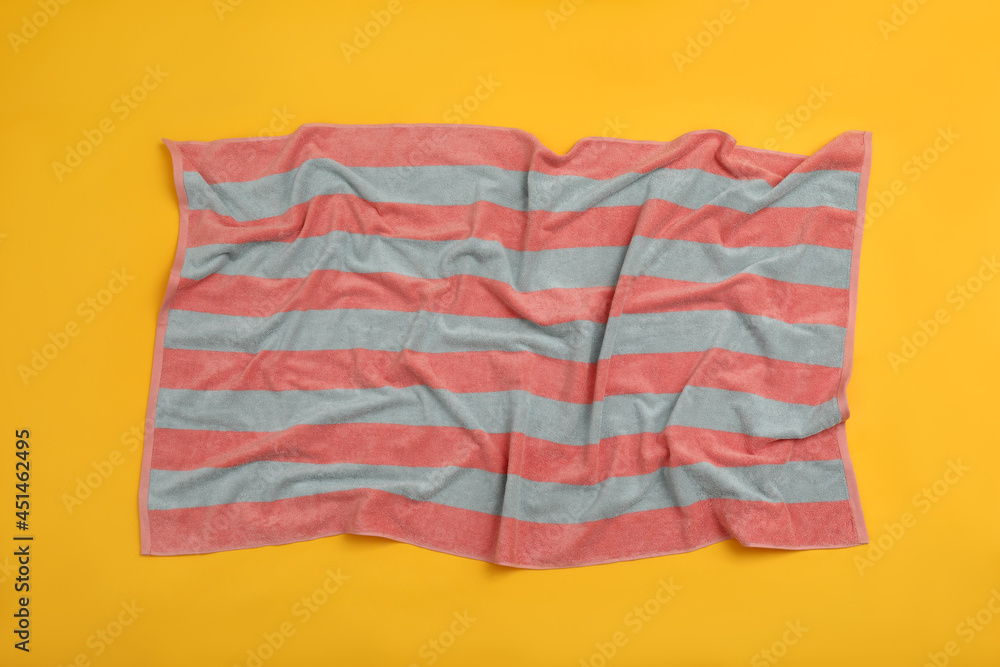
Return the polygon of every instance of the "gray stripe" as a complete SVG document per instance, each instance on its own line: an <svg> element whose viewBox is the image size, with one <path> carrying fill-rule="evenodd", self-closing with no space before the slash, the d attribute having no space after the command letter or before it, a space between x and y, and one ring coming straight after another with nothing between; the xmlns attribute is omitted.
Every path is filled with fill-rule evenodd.
<svg viewBox="0 0 1000 667"><path fill-rule="evenodd" d="M178 310L170 310L164 345L168 348L247 352L266 350L339 350L360 348L385 351L410 350L424 352L491 351L529 351L552 358L579 361L597 361L604 327L602 323L580 320L544 326L523 319L463 316L420 311L390 311L362 309L283 311L267 317L234 316Z"/></svg>
<svg viewBox="0 0 1000 667"><path fill-rule="evenodd" d="M636 236L632 243L637 256L628 258L622 272L627 275L636 276L642 275L679 280L707 283L721 282L738 274L752 274L784 282L846 289L850 288L851 250L804 244L785 247L766 247L756 246L729 248L717 244L665 239L647 239Z"/></svg>
<svg viewBox="0 0 1000 667"><path fill-rule="evenodd" d="M533 522L570 524L612 518L634 512L686 506L699 501L716 498L783 503L844 501L848 498L844 470L840 459L735 467L717 467L707 463L662 468L649 474L610 478L590 486L537 481L475 469L449 466L438 468L353 464L319 464L292 462L259 461L231 468L205 468L189 471L150 470L149 509L158 510L199 507L239 502L265 502L352 489L375 489L427 502Z"/></svg>
<svg viewBox="0 0 1000 667"><path fill-rule="evenodd" d="M725 310L699 310L664 313L634 314L623 315L612 348L601 351L603 357L620 354L702 352L715 348L755 355L777 360L811 364L837 368L842 366L846 329L835 325L798 323L790 324L777 319Z"/></svg>
<svg viewBox="0 0 1000 667"><path fill-rule="evenodd" d="M306 161L296 169L246 182L230 182L209 185L198 172L184 172L184 183L190 209L209 209L243 222L280 215L293 206L322 195L352 194L368 201L431 205L468 205L482 200L517 210L580 211L595 207L640 205L651 199L662 199L693 210L709 204L751 213L766 207L805 207L828 206L854 211L856 207L860 175L854 171L824 170L789 174L774 188L763 180L738 180L696 169L659 169L646 173L629 172L607 180L571 175L551 175L535 171L515 171L487 165L395 167L348 167L326 157Z"/></svg>
<svg viewBox="0 0 1000 667"><path fill-rule="evenodd" d="M602 351L605 325L583 319L545 326L521 319L466 316L419 311L389 311L369 309L312 310L282 312L266 317L233 316L171 309L164 344L168 348L257 353L263 350L339 350L360 348L385 351L411 350L421 352L496 351L528 351L551 358L594 363L600 355L705 351L714 347L786 361L841 367L845 328L823 324L791 324L776 319L721 310L706 310L624 315L617 318L619 326L616 336Z"/></svg>
<svg viewBox="0 0 1000 667"><path fill-rule="evenodd" d="M743 272L786 282L843 288L850 286L851 250L803 244L786 247L751 247L729 248L716 244L635 236L630 246L597 246L524 251L512 250L495 241L473 238L448 241L431 241L335 231L322 236L299 238L292 242L254 242L238 244L214 244L187 249L181 276L198 280L214 273L271 278L307 278L312 271L325 270L359 273L389 272L417 278L433 279L461 275L472 275L501 281L522 292L547 289L616 286L620 275L641 275L705 283L720 282Z"/></svg>
<svg viewBox="0 0 1000 667"><path fill-rule="evenodd" d="M520 432L528 436L568 445L595 444L603 438L644 433L659 433L672 424L775 438L803 438L841 422L836 397L815 406L782 402L743 392L688 386L680 394L630 394L609 396L592 404L571 403L540 396L521 390L461 393L420 385L399 388L391 387L287 391L160 389L156 409L156 425L161 428L253 432L277 432L302 424L367 423L455 427L492 433Z"/></svg>

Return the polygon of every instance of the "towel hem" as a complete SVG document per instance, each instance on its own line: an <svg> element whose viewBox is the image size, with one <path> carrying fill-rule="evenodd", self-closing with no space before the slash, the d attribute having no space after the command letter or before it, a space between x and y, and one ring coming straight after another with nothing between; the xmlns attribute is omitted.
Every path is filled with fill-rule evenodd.
<svg viewBox="0 0 1000 667"><path fill-rule="evenodd" d="M862 510L854 469L848 447L845 422L850 414L847 399L846 389L853 370L853 360L861 248L865 219L865 207L870 176L872 156L872 133L867 131L863 133L864 151L863 160L858 189L857 210L851 260L851 272L849 292L849 308L844 347L841 377L837 398L843 420L837 425L836 433L844 469L850 504L860 545L868 543L869 539Z"/></svg>
<svg viewBox="0 0 1000 667"><path fill-rule="evenodd" d="M435 127L448 128L475 128L520 133L530 138L537 146L546 148L559 157L568 158L582 142L592 139L633 144L658 144L669 143L690 135L710 134L724 137L740 148L771 154L806 159L810 155L762 148L739 143L735 136L725 131L716 129L703 129L684 132L669 140L639 139L620 137L606 137L595 135L581 137L564 153L560 154L550 149L532 132L518 127L464 123L443 123L437 122L415 123L337 123L315 122L301 124L293 131L284 135L259 136L255 137L232 137L210 140L185 140L171 143L202 145L235 143L285 141L303 128L314 127L357 128Z"/></svg>
<svg viewBox="0 0 1000 667"><path fill-rule="evenodd" d="M435 552L505 567L540 570L565 569L628 562L697 551L719 543L733 541L743 547L756 549L760 548L784 551L805 551L819 549L832 549L849 548L867 543L867 539L852 543L812 544L797 546L780 545L761 542L744 542L733 536L727 536L676 549L651 551L646 553L637 553L624 558L618 557L554 565L531 562L518 562L492 558L482 555L445 548L439 545L415 541L410 538L403 539L386 531L370 531L353 530L310 537L270 541L265 543L202 549L158 551L150 555L162 557L225 553L230 551L282 546L325 539L342 535L350 535L385 538L397 544L412 546Z"/></svg>
<svg viewBox="0 0 1000 667"><path fill-rule="evenodd" d="M154 443L154 428L156 408L162 368L166 328L170 305L177 290L184 261L187 245L189 214L187 194L184 186L183 169L183 157L177 142L162 138L171 155L174 184L179 204L179 224L177 246L165 294L158 315L150 384L144 430L143 456L140 479L139 495L140 549L142 555L151 555L151 540L149 520L148 496L152 454Z"/></svg>

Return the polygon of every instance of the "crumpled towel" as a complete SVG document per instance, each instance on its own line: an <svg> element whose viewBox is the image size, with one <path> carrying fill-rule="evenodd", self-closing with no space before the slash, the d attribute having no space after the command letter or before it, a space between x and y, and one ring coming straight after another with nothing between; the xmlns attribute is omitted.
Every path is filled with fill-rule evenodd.
<svg viewBox="0 0 1000 667"><path fill-rule="evenodd" d="M188 554L286 543L346 533L381 536L448 553L529 569L578 566L684 552L732 537L749 546L801 549L851 546L868 542L845 436L860 247L871 152L870 132L844 132L810 156L747 148L719 130L695 131L668 142L587 137L559 156L523 130L496 127L430 124L354 125L310 124L285 137L166 142L172 156L180 213L178 247L156 333L140 493L142 554Z"/></svg>

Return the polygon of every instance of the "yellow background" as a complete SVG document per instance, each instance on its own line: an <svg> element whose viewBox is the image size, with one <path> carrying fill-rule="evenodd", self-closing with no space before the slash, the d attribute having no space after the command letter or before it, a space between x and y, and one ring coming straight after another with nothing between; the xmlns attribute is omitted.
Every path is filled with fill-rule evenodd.
<svg viewBox="0 0 1000 667"><path fill-rule="evenodd" d="M602 665L598 645L626 633L607 665L771 665L759 652L774 649L783 665L921 665L954 640L949 665L1000 665L1000 617L969 636L958 625L984 607L1000 584L998 345L1000 279L986 282L960 309L950 293L1000 250L997 189L998 9L996 2L910 0L894 14L893 0L809 3L780 0L562 3L550 1L492 2L409 0L350 61L342 50L388 1L350 2L180 0L168 3L68 1L34 33L24 22L42 10L37 1L5 0L0 12L2 77L0 263L3 323L0 345L0 665L97 665L253 665L250 654L287 621L295 631L262 665L508 665ZM168 155L159 139L204 140L255 135L272 123L284 135L303 123L443 122L455 103L475 107L465 122L523 128L560 154L587 135L667 141L691 129L724 129L746 145L810 154L843 130L871 130L875 141L869 203L899 180L895 200L870 221L863 245L848 437L870 536L886 547L793 552L749 549L730 541L687 554L557 571L520 571L371 537L341 536L290 545L197 556L140 558L136 501L141 453L124 434L144 421L156 318L175 251L178 214ZM31 429L33 541L30 655L13 649L14 429ZM106 118L114 129L60 181L52 165ZM71 321L81 328L38 374L24 381L17 370ZM338 569L350 579L303 623L292 607ZM682 588L636 633L623 619L671 579ZM941 308L948 319L911 359L894 370L889 358ZM135 278L89 321L77 305L100 292L121 269ZM149 66L166 74L123 119L115 100L142 85ZM442 653L429 648L465 610L477 620ZM111 457L120 464L78 505L65 501ZM133 600L142 610L110 645L98 638ZM702 31L703 51L681 69L675 60ZM907 511L915 518L898 539L886 529ZM920 504L913 497L936 482L947 493ZM969 468L953 485L943 481L951 460ZM949 128L957 138L935 155L934 139ZM805 119L790 135L779 122L797 111ZM934 160L924 172L906 162L926 151ZM479 76L500 84L475 100ZM831 94L808 108L813 85ZM785 623L807 628L796 638ZM727 8L729 24L712 23Z"/></svg>

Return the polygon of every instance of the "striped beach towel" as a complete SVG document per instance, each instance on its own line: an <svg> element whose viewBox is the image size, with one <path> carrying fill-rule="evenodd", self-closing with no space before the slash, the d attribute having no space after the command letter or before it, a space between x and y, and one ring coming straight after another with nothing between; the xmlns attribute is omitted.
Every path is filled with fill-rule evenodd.
<svg viewBox="0 0 1000 667"><path fill-rule="evenodd" d="M868 542L845 435L863 213L871 155L869 132L844 132L809 156L744 147L723 131L696 131L667 142L586 137L560 156L525 131L498 127L428 124L354 125L309 124L289 136L166 143L171 153L181 213L177 252L157 326L140 489L141 551L146 554L189 554L287 543L346 533L381 536L439 551L519 567L554 569L684 552L734 537L743 545L792 549L843 547Z"/></svg>

